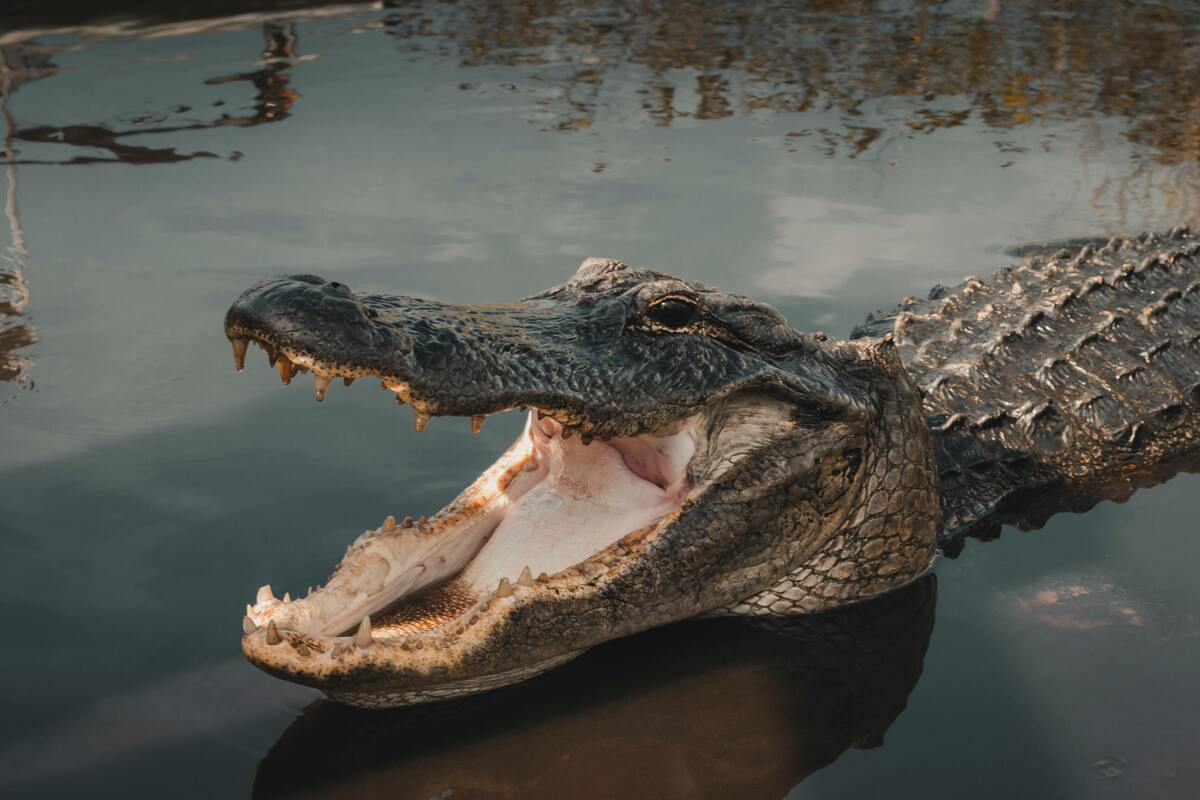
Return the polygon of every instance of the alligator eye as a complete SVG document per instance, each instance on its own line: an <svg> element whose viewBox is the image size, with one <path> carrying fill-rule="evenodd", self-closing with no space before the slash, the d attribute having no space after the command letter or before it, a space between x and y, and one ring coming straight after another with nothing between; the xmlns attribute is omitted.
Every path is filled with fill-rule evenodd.
<svg viewBox="0 0 1200 800"><path fill-rule="evenodd" d="M674 329L683 328L693 321L699 310L693 302L683 298L674 297L661 300L651 305L647 311L647 316L650 321L667 328Z"/></svg>

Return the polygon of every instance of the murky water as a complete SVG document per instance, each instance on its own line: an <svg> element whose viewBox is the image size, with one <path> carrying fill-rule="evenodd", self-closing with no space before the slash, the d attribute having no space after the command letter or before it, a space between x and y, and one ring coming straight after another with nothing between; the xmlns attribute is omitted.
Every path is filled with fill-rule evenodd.
<svg viewBox="0 0 1200 800"><path fill-rule="evenodd" d="M235 375L220 325L227 303L257 277L306 270L356 286L469 302L506 301L566 279L585 255L609 255L771 300L799 327L843 335L872 308L1009 262L1002 250L1018 242L1200 223L1200 4L999 2L699 4L676 14L665 4L546 3L319 7L276 17L146 19L102 27L84 13L18 8L1 32L7 242L0 266L0 618L8 637L0 664L0 795L13 796L760 797L1185 798L1200 795L1200 651L1196 478L1189 476L1031 533L1011 532L939 564L936 579L882 602L771 634L731 622L693 622L603 646L547 677L467 703L385 715L347 711L255 671L237 653L242 606L262 582L295 589L321 581L353 535L390 513L428 513L443 504L514 436L518 420L498 418L477 438L464 421L436 420L423 435L369 385L337 390L318 406L307 387L283 390L262 368Z"/></svg>

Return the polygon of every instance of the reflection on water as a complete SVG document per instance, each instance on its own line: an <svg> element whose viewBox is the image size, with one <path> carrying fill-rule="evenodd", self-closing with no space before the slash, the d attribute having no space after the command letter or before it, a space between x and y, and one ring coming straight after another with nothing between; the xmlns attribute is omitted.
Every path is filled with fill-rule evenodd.
<svg viewBox="0 0 1200 800"><path fill-rule="evenodd" d="M167 113L148 115L131 120L137 127L118 129L96 124L36 125L15 128L11 136L12 140L43 144L62 144L69 148L103 152L107 155L77 154L57 159L21 158L10 149L6 160L10 164L41 164L76 165L110 163L141 165L174 163L199 158L218 158L218 154L208 151L179 152L173 147L157 148L129 143L127 139L215 128L223 126L246 127L286 120L300 95L291 85L290 69L296 57L297 39L293 23L266 22L261 26L264 43L261 69L243 73L217 76L206 81L209 86L247 82L257 90L249 113L239 115L221 113L210 121L167 125L155 124L166 120ZM45 59L36 66L40 76L51 74L54 68L45 49L30 50ZM191 107L185 105L171 108L172 115L182 115L192 111ZM21 45L9 45L13 54L24 59ZM30 75L31 66L26 66L23 71ZM224 106L223 100L213 105Z"/></svg>
<svg viewBox="0 0 1200 800"><path fill-rule="evenodd" d="M25 276L26 261L28 252L19 219L17 203L17 173L14 162L15 125L9 106L9 98L16 87L29 78L29 72L18 50L5 47L0 49L0 112L3 123L3 153L5 168L6 189L4 199L4 213L8 226L9 240L0 261L0 381L26 382L29 358L17 352L37 341L34 326L22 317L29 300L29 291Z"/></svg>
<svg viewBox="0 0 1200 800"><path fill-rule="evenodd" d="M1200 132L1200 16L1194 3L1091 2L1048 5L1044 2L922 3L909 7L862 0L848 3L807 2L701 3L682 9L671 4L544 0L516 5L497 2L464 5L447 14L439 4L402 3L381 22L411 52L429 48L451 53L468 64L521 67L545 87L535 96L548 130L571 131L589 128L604 111L634 92L647 122L666 127L682 119L713 120L740 114L827 112L833 124L800 127L786 136L791 147L807 141L830 157L891 156L906 137L972 124L983 124L1010 165L1028 146L1013 141L1005 132L1068 119L1096 152L1105 147L1105 121L1118 123L1137 154L1128 171L1101 184L1094 202L1123 207L1161 193L1169 214L1194 218L1198 211ZM1037 145L1052 150L1056 135L1047 133Z"/></svg>
<svg viewBox="0 0 1200 800"><path fill-rule="evenodd" d="M887 597L764 630L729 621L693 622L607 644L539 680L468 700L382 712L363 712L321 700L309 705L258 766L255 797L554 797L603 798L644 796L649 786L657 797L778 797L849 748L878 748L919 678L933 623L936 583L931 575Z"/></svg>
<svg viewBox="0 0 1200 800"><path fill-rule="evenodd" d="M169 164L200 158L218 158L218 154L205 150L181 152L174 147L155 147L130 143L130 139L223 127L249 127L286 120L300 95L291 85L291 68L298 59L295 23L266 21L261 25L264 44L260 69L210 78L205 83L215 86L248 81L256 90L249 113L235 115L223 112L211 121L160 125L169 116L164 113L132 119L136 127L119 129L99 124L17 125L7 103L15 88L28 81L48 77L57 71L52 58L55 49L24 41L0 46L3 67L0 104L4 125L3 159L7 178L5 212L11 237L0 270L0 381L26 382L30 358L21 351L38 340L33 325L21 317L30 298L25 276L26 262L29 256L17 213L17 165L87 165L107 163L138 165ZM55 159L19 157L19 142L65 146L70 150L83 152ZM193 111L183 104L170 109L175 116ZM242 155L235 151L228 157L235 160ZM212 105L225 106L224 100Z"/></svg>
<svg viewBox="0 0 1200 800"><path fill-rule="evenodd" d="M609 644L538 680L458 704L374 715L313 702L311 693L266 677L236 658L241 601L266 573L291 586L315 583L360 526L401 508L423 514L449 500L516 432L502 417L480 435L436 421L420 439L358 384L317 407L264 382L234 382L219 321L233 294L264 274L313 271L355 285L456 301L503 302L562 281L585 255L615 255L774 302L798 327L844 334L871 309L1012 260L1000 251L1013 243L1200 222L1200 6L1193 2L694 3L599 2L304 4L285 13L223 2L224 13L172 3L112 24L101 6L21 7L21 26L0 24L5 220L0 266L0 381L31 388L5 397L0 464L0 625L23 631L36 619L54 632L0 665L0 795L197 796L348 794L492 796L596 794L777 797L789 790L823 796L955 797L968 785L978 797L1195 797L1200 693L1196 693L1195 479L1188 475L1081 516L1055 515L1038 535L1012 534L939 565L938 627L931 636L933 585L779 633L704 620ZM1098 499L1074 497L1022 508L1021 524Z"/></svg>

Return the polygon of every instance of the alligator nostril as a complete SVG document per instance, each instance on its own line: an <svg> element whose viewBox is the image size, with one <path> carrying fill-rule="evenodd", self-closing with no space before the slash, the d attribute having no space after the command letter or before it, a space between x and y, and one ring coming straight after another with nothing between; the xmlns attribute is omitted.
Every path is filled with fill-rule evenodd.
<svg viewBox="0 0 1200 800"><path fill-rule="evenodd" d="M329 281L324 284L324 289L328 292L335 295L347 298L351 296L351 290L345 284L335 281Z"/></svg>

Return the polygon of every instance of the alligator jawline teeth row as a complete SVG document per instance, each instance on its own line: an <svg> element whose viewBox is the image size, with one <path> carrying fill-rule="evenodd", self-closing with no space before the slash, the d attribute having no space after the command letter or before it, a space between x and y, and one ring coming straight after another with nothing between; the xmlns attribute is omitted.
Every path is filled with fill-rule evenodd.
<svg viewBox="0 0 1200 800"><path fill-rule="evenodd" d="M254 335L230 335L229 339L232 348L235 368L239 372L244 372L246 355L252 342L265 352L272 367L277 367L283 384L288 386L296 374L310 372L310 366L303 363L304 359L294 354L290 357L279 347ZM311 367L316 401L322 402L334 378L341 376L344 386L350 387L359 375L346 375L335 372L323 374ZM563 437L568 438L579 432L583 444L590 444L596 437L582 426L571 424L563 414L536 408L539 420L549 416L563 426ZM396 405L412 403L404 384L390 383L381 377L380 383L382 390L396 392ZM414 427L417 432L423 432L434 415L421 410L414 404ZM490 414L470 415L471 430L475 434L480 434ZM527 406L521 405L518 410L525 411Z"/></svg>

